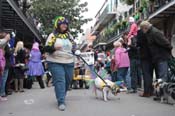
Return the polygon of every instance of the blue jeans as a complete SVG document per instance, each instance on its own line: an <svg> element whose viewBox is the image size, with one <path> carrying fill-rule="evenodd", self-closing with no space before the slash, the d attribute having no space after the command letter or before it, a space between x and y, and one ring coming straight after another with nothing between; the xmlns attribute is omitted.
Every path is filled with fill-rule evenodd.
<svg viewBox="0 0 175 116"><path fill-rule="evenodd" d="M6 81L7 81L9 69L5 69L2 76L2 80L0 88L0 96L5 96L6 95L5 92Z"/></svg>
<svg viewBox="0 0 175 116"><path fill-rule="evenodd" d="M166 82L167 80L168 82L168 62L166 61L162 61L154 64L156 74L156 78L161 79Z"/></svg>
<svg viewBox="0 0 175 116"><path fill-rule="evenodd" d="M129 66L128 71L126 77L126 84L128 85L126 85L128 89L131 89L131 70Z"/></svg>
<svg viewBox="0 0 175 116"><path fill-rule="evenodd" d="M52 75L53 79L53 84L55 88L55 92L58 103L58 105L63 104L65 104L65 99L67 91L69 88L69 86L72 80L73 76L74 63L66 64L56 63L48 62L48 68Z"/></svg>
<svg viewBox="0 0 175 116"><path fill-rule="evenodd" d="M127 79L131 77L129 76L128 78L128 72L130 74L128 71L128 67L124 67L126 68L118 68L117 76L117 80L120 81L124 81L128 89L130 85L129 79Z"/></svg>

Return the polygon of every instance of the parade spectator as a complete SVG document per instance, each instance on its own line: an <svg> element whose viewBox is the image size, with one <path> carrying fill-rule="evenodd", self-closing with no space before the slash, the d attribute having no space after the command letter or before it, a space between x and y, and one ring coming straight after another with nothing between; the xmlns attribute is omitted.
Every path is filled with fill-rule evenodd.
<svg viewBox="0 0 175 116"><path fill-rule="evenodd" d="M129 54L130 61L130 65L129 72L131 73L127 75L129 76L130 74L131 84L131 90L127 92L131 93L135 93L137 92L138 80L140 77L141 79L141 71L139 67L139 62L140 64L139 59L138 53L137 42L137 35L138 27L135 21L134 17L130 17L129 20L130 26L130 30L128 34L127 33L127 32L124 33L122 39L123 37L125 47L126 47Z"/></svg>
<svg viewBox="0 0 175 116"><path fill-rule="evenodd" d="M94 71L94 64L89 64L89 66L88 66L91 74L91 78L94 79L96 78L96 75ZM95 63L95 54L92 43L89 43L88 46L87 52L92 52L94 55L94 59L93 59Z"/></svg>
<svg viewBox="0 0 175 116"><path fill-rule="evenodd" d="M130 93L135 93L137 92L138 82L138 81L141 77L140 61L139 56L139 50L137 46L137 35L138 27L134 20L130 17L132 19L130 19L131 21L130 22L134 21L133 22L131 26L131 28L134 28L132 29L131 29L128 35L128 37L131 37L131 39L128 38L130 42L129 41L128 50L130 61L130 71L131 81L131 85L132 91L131 89ZM124 35L125 41L127 37L127 36Z"/></svg>
<svg viewBox="0 0 175 116"><path fill-rule="evenodd" d="M4 55L4 48L7 44L10 39L10 35L5 33L6 32L0 31L0 101L6 101L7 99L4 94L5 94L5 89L6 77L4 77L4 73L6 62Z"/></svg>
<svg viewBox="0 0 175 116"><path fill-rule="evenodd" d="M24 47L24 43L22 41L18 41L16 46L14 54L15 58L15 66L14 70L15 74L15 92L18 92L19 89L20 92L24 92L24 91L23 87L25 74L24 75L25 71L25 63L26 53Z"/></svg>
<svg viewBox="0 0 175 116"><path fill-rule="evenodd" d="M9 40L9 45L11 53L10 58L10 62L9 60L10 65L8 73L8 76L6 84L6 93L7 95L11 95L13 92L13 88L12 90L13 86L13 83L12 85L14 78L14 74L15 76L14 71L14 64L15 66L14 53L15 41L15 37L16 35L13 31L12 33L11 36L12 34L10 41Z"/></svg>
<svg viewBox="0 0 175 116"><path fill-rule="evenodd" d="M142 45L143 47L143 45L146 47L142 48L145 52L145 59L146 58L148 59L146 60L142 60L143 71L145 87L145 90L143 94L140 95L143 97L147 97L151 96L153 91L152 90L153 72L153 71L155 68L156 78L160 78L167 82L168 78L168 64L167 62L170 57L171 57L171 53L172 47L169 41L165 37L161 31L154 27L147 21L143 21L140 25L141 28L146 38L143 37L143 41L140 46ZM145 49L147 49L147 53ZM149 57L146 56L147 55L149 55ZM150 61L151 59L151 63Z"/></svg>
<svg viewBox="0 0 175 116"><path fill-rule="evenodd" d="M128 71L128 67L129 69L130 63L128 53L127 53L125 48L123 48L122 43L117 41L115 43L114 41L115 51L115 60L116 66L118 70L117 75L117 81L124 81L127 87L130 87L130 82L127 82L127 78L126 80L127 76L126 78Z"/></svg>
<svg viewBox="0 0 175 116"><path fill-rule="evenodd" d="M39 45L36 41L33 45L32 49L30 53L30 56L28 66L29 69L27 73L28 77L27 82L27 88L30 89L32 88L32 85L34 77L36 77L37 80L39 84L41 89L45 88L44 83L42 79L42 77L44 74L44 70L41 60L41 56L42 58L41 53L39 47Z"/></svg>
<svg viewBox="0 0 175 116"><path fill-rule="evenodd" d="M111 64L110 67L112 80L114 82L118 81L117 80L117 67L115 61L115 56L113 55L111 60Z"/></svg>
<svg viewBox="0 0 175 116"><path fill-rule="evenodd" d="M2 75L2 85L0 87L0 96L3 97L4 100L7 100L5 89L8 76L8 74L10 66L10 58L12 51L10 49L9 44L7 44L4 50L5 50L5 55L6 63L5 68Z"/></svg>
<svg viewBox="0 0 175 116"><path fill-rule="evenodd" d="M136 38L138 29L138 27L135 21L134 17L129 17L130 29L128 35L127 39L128 37L128 45L130 45L133 38Z"/></svg>
<svg viewBox="0 0 175 116"><path fill-rule="evenodd" d="M68 91L72 80L73 74L74 64L74 60L73 55L69 54L72 52L72 44L71 42L73 39L72 35L71 35L68 30L69 30L68 24L69 26L68 20L64 17L61 16L56 18L54 28L55 28L54 32L50 34L47 40L46 44L45 51L49 53L48 57L47 55L48 67L51 72L53 79L53 84L55 88L56 97L58 102L59 110L64 111L66 107L65 104L65 99L67 92Z"/></svg>
<svg viewBox="0 0 175 116"><path fill-rule="evenodd" d="M146 37L142 30L140 29L139 31L138 29L137 42L139 48L139 52L141 63L141 67L143 75L144 87L144 93L143 93L139 96L146 97L150 97L148 96L152 95L153 89L152 85L153 71L153 65L151 59L150 55L151 56L149 49L148 42Z"/></svg>
<svg viewBox="0 0 175 116"><path fill-rule="evenodd" d="M98 60L100 58L102 63L105 64L105 59L107 58L105 52L106 51L100 50L98 52Z"/></svg>
<svg viewBox="0 0 175 116"><path fill-rule="evenodd" d="M110 66L111 64L111 55L109 51L106 52L105 64L105 68L109 75L110 74L111 74Z"/></svg>

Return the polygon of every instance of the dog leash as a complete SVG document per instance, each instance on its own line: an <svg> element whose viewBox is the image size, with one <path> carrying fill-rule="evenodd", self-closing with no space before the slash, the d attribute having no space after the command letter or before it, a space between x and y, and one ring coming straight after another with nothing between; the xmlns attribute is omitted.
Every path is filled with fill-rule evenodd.
<svg viewBox="0 0 175 116"><path fill-rule="evenodd" d="M73 53L62 50L59 50L61 51L75 56L78 57L90 68L89 64L87 63L81 55L76 54L72 52ZM109 87L110 89L110 87L104 79L96 72L95 68L93 69L97 77L98 77L104 82L105 86L105 87Z"/></svg>

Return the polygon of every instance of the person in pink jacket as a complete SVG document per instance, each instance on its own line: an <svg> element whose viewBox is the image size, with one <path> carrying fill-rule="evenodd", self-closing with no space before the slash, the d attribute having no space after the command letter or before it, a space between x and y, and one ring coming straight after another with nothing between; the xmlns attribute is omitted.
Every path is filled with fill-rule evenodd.
<svg viewBox="0 0 175 116"><path fill-rule="evenodd" d="M117 66L116 66L118 70L117 75L117 81L124 81L127 87L131 86L128 84L131 84L127 81L126 76L127 78L128 69L130 66L130 62L128 54L129 53L125 51L127 50L123 47L121 42L116 41L115 43L114 41L115 53L115 61Z"/></svg>
<svg viewBox="0 0 175 116"><path fill-rule="evenodd" d="M130 30L128 34L128 45L131 45L132 40L131 39L137 36L138 28L137 23L136 25L134 17L129 17L130 29Z"/></svg>

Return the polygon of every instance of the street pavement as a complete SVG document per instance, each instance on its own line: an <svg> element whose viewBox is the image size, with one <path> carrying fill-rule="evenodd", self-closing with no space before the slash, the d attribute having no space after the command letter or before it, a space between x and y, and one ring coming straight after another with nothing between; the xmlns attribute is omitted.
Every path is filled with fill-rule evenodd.
<svg viewBox="0 0 175 116"><path fill-rule="evenodd" d="M27 90L23 93L15 93L13 94L14 95L8 96L8 101L6 102L0 102L0 116L175 116L175 106L164 104L162 104L158 102L153 101L152 98L142 98L137 96L139 95L135 94L132 94L120 93L117 97L110 95L110 101L106 102L105 102L101 99L96 99L91 89L87 90L73 90L68 93L67 99L66 101L67 107L66 111L63 112L58 110L55 97L54 90L51 86L51 88L42 89L44 90L39 89L38 85L37 85L31 90ZM99 96L101 96L101 93L99 93Z"/></svg>

